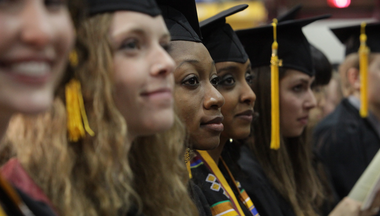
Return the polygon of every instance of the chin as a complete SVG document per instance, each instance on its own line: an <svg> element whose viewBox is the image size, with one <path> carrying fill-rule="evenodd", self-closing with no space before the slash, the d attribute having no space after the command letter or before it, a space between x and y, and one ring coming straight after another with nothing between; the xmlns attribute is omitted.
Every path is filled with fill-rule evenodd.
<svg viewBox="0 0 380 216"><path fill-rule="evenodd" d="M20 113L30 115L36 115L40 113L48 111L51 107L53 102L53 98L49 98L48 100L47 98L44 100L36 100L38 101L33 100L29 100L23 101L14 106L15 112L16 113Z"/></svg>
<svg viewBox="0 0 380 216"><path fill-rule="evenodd" d="M218 147L220 142L220 138L219 137L215 138L211 138L205 139L202 137L201 136L201 140L194 140L190 143L192 143L192 147L197 150L212 150Z"/></svg>
<svg viewBox="0 0 380 216"><path fill-rule="evenodd" d="M165 113L161 113L154 116L148 117L145 122L146 122L145 126L143 126L143 130L145 135L152 135L157 133L161 133L165 132L169 130L173 127L174 123L174 113L172 110Z"/></svg>

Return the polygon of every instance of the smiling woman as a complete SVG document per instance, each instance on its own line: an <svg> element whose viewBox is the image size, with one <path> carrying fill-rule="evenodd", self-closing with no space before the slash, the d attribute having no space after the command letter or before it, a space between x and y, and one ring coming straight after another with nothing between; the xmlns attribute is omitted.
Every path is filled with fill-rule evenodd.
<svg viewBox="0 0 380 216"><path fill-rule="evenodd" d="M65 94L68 86L60 86L54 108L48 113L37 118L26 117L14 119L8 138L15 146L18 160L31 177L47 196L60 215L84 215L88 216L137 214L164 216L185 215L194 215L193 205L186 191L187 178L186 167L180 158L185 146L177 144L184 141L184 129L174 113L173 93L174 83L174 61L166 51L171 39L160 12L154 0L89 0L88 17L80 23L77 30L78 42L76 47L79 63L70 79L79 81L81 90L73 95L79 97L83 94L84 109L88 116L88 126L84 125L85 130L92 129L94 133L84 134L76 140L66 137L71 132L66 127L66 121L72 117L70 113L74 106L70 106L69 94ZM21 143L32 143L27 149ZM33 149L40 149L34 154L29 154ZM79 116L78 126L83 123Z"/></svg>
<svg viewBox="0 0 380 216"><path fill-rule="evenodd" d="M64 73L68 55L74 43L74 30L72 22L70 18L66 1L19 0L21 1L0 1L0 139L2 139L12 115L19 113L26 114L36 114L45 111L51 107L54 96L54 92ZM22 190L14 190L11 185L7 183L1 174L0 179L0 215L15 215L19 216L28 215L55 215L43 202L38 202L23 193ZM26 143L25 148L29 148L28 143ZM6 152L1 152L2 157Z"/></svg>

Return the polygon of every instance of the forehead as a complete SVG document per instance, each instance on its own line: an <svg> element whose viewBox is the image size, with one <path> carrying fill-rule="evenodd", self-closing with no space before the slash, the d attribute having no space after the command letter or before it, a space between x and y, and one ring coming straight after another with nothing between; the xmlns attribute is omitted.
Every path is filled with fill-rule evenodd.
<svg viewBox="0 0 380 216"><path fill-rule="evenodd" d="M110 29L111 35L117 35L129 30L138 29L150 34L155 33L167 33L168 31L164 22L162 16L152 17L143 13L131 11L118 11L114 13Z"/></svg>
<svg viewBox="0 0 380 216"><path fill-rule="evenodd" d="M172 47L171 48L170 55L172 56L176 63L178 65L185 61L195 61L199 62L201 66L205 66L209 67L209 65L213 63L213 61L208 51L202 43L193 42L189 41L172 41L171 43Z"/></svg>
<svg viewBox="0 0 380 216"><path fill-rule="evenodd" d="M298 79L296 80L301 79L306 81L310 81L314 80L314 76L311 76L300 71L293 69L287 69L285 74L283 78L284 79L289 79L293 80Z"/></svg>

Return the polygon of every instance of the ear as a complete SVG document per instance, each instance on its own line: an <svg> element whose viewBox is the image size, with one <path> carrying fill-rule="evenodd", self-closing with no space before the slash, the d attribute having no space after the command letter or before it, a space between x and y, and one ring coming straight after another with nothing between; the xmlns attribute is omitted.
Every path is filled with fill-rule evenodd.
<svg viewBox="0 0 380 216"><path fill-rule="evenodd" d="M347 78L350 84L355 91L359 91L360 89L360 83L359 70L353 67L352 67L348 69L347 74Z"/></svg>

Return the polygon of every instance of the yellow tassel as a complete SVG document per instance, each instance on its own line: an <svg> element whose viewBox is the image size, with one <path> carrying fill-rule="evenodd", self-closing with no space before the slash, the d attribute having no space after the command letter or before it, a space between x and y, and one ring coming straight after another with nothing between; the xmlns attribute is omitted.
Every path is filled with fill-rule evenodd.
<svg viewBox="0 0 380 216"><path fill-rule="evenodd" d="M360 65L360 85L361 83L360 92L360 104L361 102L360 110L360 114L362 118L366 118L368 115L368 67L368 63L369 49L366 44L367 38L365 31L366 23L363 22L361 26L360 45L359 51Z"/></svg>
<svg viewBox="0 0 380 216"><path fill-rule="evenodd" d="M77 50L72 50L69 55L69 61L71 66L75 68L76 67L78 66L78 55L76 51Z"/></svg>
<svg viewBox="0 0 380 216"><path fill-rule="evenodd" d="M67 126L69 138L70 141L77 142L81 138L85 137L85 131L93 137L94 133L91 129L89 125L87 117L84 106L83 97L81 91L81 86L79 81L73 78L66 86L65 90L66 98L67 122ZM84 128L83 126L84 123Z"/></svg>
<svg viewBox="0 0 380 216"><path fill-rule="evenodd" d="M189 178L192 179L192 174L190 164L190 150L189 147L186 151L185 156L185 161L187 169L189 174Z"/></svg>
<svg viewBox="0 0 380 216"><path fill-rule="evenodd" d="M272 24L273 28L273 31L274 41L272 45L271 69L271 139L270 148L276 150L280 149L280 124L279 117L280 119L279 112L279 67L281 63L278 57L277 28L277 21L278 20L274 19Z"/></svg>

